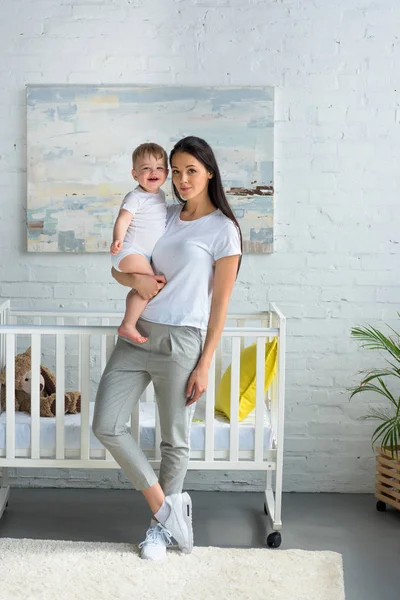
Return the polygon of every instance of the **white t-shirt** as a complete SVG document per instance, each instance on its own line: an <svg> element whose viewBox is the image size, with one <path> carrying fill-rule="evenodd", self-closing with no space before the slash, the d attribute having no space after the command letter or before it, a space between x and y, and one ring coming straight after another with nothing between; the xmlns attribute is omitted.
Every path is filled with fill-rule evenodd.
<svg viewBox="0 0 400 600"><path fill-rule="evenodd" d="M163 274L168 282L157 296L150 301L142 314L142 318L148 321L172 325L191 326L205 330L208 324L210 302L212 293L215 261L223 257L241 254L239 233L234 223L219 210L193 221L183 221L179 218L183 206L168 206L166 230L154 247L152 258L153 268L156 274Z"/></svg>
<svg viewBox="0 0 400 600"><path fill-rule="evenodd" d="M128 193L122 201L121 208L130 212L133 216L125 236L123 244L124 249L130 247L142 253L147 257L151 256L154 246L159 238L164 233L166 220L166 212L165 195L162 190L155 194L144 191L139 185L135 190Z"/></svg>

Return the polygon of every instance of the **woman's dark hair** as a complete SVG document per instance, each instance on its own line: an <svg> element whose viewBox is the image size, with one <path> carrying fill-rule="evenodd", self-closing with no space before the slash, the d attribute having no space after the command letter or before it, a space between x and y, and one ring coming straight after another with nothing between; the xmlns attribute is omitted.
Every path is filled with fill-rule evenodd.
<svg viewBox="0 0 400 600"><path fill-rule="evenodd" d="M189 136L182 139L176 143L169 156L171 168L173 157L176 153L187 153L191 155L204 165L207 171L214 176L209 180L208 189L209 196L212 204L231 220L236 225L240 239L241 249L243 253L243 247L241 230L238 222L227 200L223 187L219 168L213 151L209 144L204 139L194 136ZM173 185L173 192L175 197L181 204L185 204L174 184ZM240 256L238 270L242 261Z"/></svg>

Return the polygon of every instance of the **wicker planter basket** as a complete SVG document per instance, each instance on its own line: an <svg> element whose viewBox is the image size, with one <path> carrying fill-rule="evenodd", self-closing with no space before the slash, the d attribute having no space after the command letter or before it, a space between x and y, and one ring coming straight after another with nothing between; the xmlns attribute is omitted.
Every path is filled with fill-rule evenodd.
<svg viewBox="0 0 400 600"><path fill-rule="evenodd" d="M376 489L375 496L378 500L377 505L377 510L382 511L386 509L386 503L400 510L400 448L398 448L399 452L398 458L392 458L390 451L381 447L377 447L376 483L375 488Z"/></svg>

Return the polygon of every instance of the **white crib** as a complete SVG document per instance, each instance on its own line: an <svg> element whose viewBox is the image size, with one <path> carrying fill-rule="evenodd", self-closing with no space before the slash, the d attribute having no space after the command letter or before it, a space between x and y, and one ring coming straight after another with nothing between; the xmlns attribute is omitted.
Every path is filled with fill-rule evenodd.
<svg viewBox="0 0 400 600"><path fill-rule="evenodd" d="M93 435L91 425L97 384L116 341L116 327L123 315L116 313L11 310L10 301L0 301L0 368L7 367L6 395L6 410L0 416L0 466L2 473L2 485L0 489L0 518L8 503L9 496L8 467L70 468L120 468L110 454ZM285 376L285 317L272 302L267 312L243 315L229 315L209 372L209 388L197 406L191 433L191 449L189 469L266 471L266 480L264 509L269 518L273 531L267 538L268 547L278 547L281 543L281 510L283 463ZM130 430L155 469L160 462L160 429L153 389L151 383L131 415ZM256 342L256 408L243 422L238 421L240 369L240 353L242 348ZM28 347L32 348L31 415L15 411L14 356ZM39 412L39 364L44 364L56 373L56 418L42 418ZM231 422L214 415L215 395L221 376L231 363ZM274 337L278 337L278 362L276 374L265 398L264 391L264 345ZM63 406L64 391L79 389L82 397L80 415L65 415Z"/></svg>

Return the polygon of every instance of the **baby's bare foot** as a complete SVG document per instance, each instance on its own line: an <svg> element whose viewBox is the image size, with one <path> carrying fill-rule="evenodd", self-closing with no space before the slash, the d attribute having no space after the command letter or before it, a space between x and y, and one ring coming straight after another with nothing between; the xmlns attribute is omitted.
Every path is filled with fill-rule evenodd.
<svg viewBox="0 0 400 600"><path fill-rule="evenodd" d="M123 337L130 339L135 342L141 344L147 342L148 338L141 335L134 325L126 324L127 323L122 323L118 330L118 334Z"/></svg>

